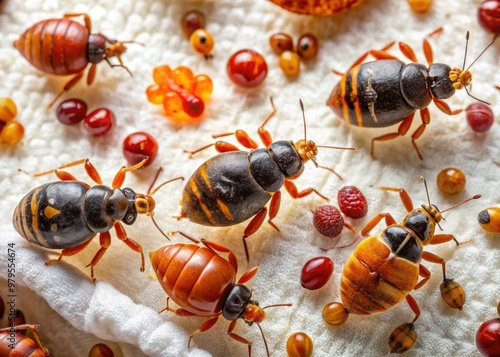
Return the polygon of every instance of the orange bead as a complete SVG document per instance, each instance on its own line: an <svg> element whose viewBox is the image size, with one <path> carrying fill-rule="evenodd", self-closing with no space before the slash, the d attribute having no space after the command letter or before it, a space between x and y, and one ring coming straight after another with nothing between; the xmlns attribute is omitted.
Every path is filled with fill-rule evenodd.
<svg viewBox="0 0 500 357"><path fill-rule="evenodd" d="M432 0L408 0L408 2L412 10L416 12L422 13L428 11L429 9L432 4Z"/></svg>
<svg viewBox="0 0 500 357"><path fill-rule="evenodd" d="M204 29L197 29L191 34L190 38L190 42L192 47L197 53L205 55L207 58L210 54L214 45L214 40L210 33Z"/></svg>
<svg viewBox="0 0 500 357"><path fill-rule="evenodd" d="M396 353L401 354L412 348L415 343L417 339L417 334L412 323L404 323L396 328L391 334L389 338L389 346L391 349L391 353Z"/></svg>
<svg viewBox="0 0 500 357"><path fill-rule="evenodd" d="M100 343L95 345L94 345L89 352L88 357L114 357L114 354L110 347L109 348L106 344Z"/></svg>
<svg viewBox="0 0 500 357"><path fill-rule="evenodd" d="M466 183L466 179L465 175L461 170L454 168L446 168L439 173L437 177L437 185L440 191L446 194L453 195L462 192L464 188Z"/></svg>
<svg viewBox="0 0 500 357"><path fill-rule="evenodd" d="M182 98L175 92L170 92L166 94L164 99L163 104L164 109L167 116L175 116L179 115L183 113L183 107Z"/></svg>
<svg viewBox="0 0 500 357"><path fill-rule="evenodd" d="M308 60L313 59L317 55L319 48L317 37L311 34L303 34L299 39L297 45L297 54L304 60Z"/></svg>
<svg viewBox="0 0 500 357"><path fill-rule="evenodd" d="M146 92L147 98L149 102L153 104L160 105L162 104L165 96L170 90L165 86L160 86L156 84L154 84L147 87Z"/></svg>
<svg viewBox="0 0 500 357"><path fill-rule="evenodd" d="M0 99L0 120L7 122L11 121L17 114L17 109L16 105L12 99L5 97L1 98Z"/></svg>
<svg viewBox="0 0 500 357"><path fill-rule="evenodd" d="M288 34L280 33L276 33L271 36L269 40L271 46L273 50L276 54L280 54L285 51L293 51L293 43L292 39Z"/></svg>
<svg viewBox="0 0 500 357"><path fill-rule="evenodd" d="M478 215L478 221L480 225L485 231L493 233L500 233L500 207L491 207L481 211Z"/></svg>
<svg viewBox="0 0 500 357"><path fill-rule="evenodd" d="M193 85L194 77L192 71L188 68L184 66L179 66L172 71L171 76L172 79L179 88L173 88L171 85L171 89L175 91L181 90L185 90L189 92L191 91L192 83Z"/></svg>
<svg viewBox="0 0 500 357"><path fill-rule="evenodd" d="M0 134L0 143L7 146L15 145L23 138L24 134L24 127L18 122L8 122L3 128Z"/></svg>
<svg viewBox="0 0 500 357"><path fill-rule="evenodd" d="M288 338L286 347L287 351L288 357L310 357L313 352L313 343L310 337L306 334L302 332L296 332Z"/></svg>
<svg viewBox="0 0 500 357"><path fill-rule="evenodd" d="M167 79L170 78L172 72L169 66L165 65L155 67L153 71L153 78L156 84L161 85L166 85L167 83Z"/></svg>
<svg viewBox="0 0 500 357"><path fill-rule="evenodd" d="M322 313L323 320L328 324L333 325L339 325L345 322L349 316L349 312L345 308L343 304L338 302L333 302L328 304L323 308Z"/></svg>
<svg viewBox="0 0 500 357"><path fill-rule="evenodd" d="M279 63L281 68L285 74L285 75L290 76L294 76L299 74L300 72L300 59L296 52L290 51L285 51L279 55Z"/></svg>
<svg viewBox="0 0 500 357"><path fill-rule="evenodd" d="M209 76L202 74L198 75L194 78L193 90L193 94L199 97L204 100L205 100L209 97L213 90L213 84L211 79Z"/></svg>

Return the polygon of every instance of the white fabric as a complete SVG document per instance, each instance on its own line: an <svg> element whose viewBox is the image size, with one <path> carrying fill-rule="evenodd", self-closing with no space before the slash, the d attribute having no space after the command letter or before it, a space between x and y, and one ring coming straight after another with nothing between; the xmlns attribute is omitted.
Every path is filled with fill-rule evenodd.
<svg viewBox="0 0 500 357"><path fill-rule="evenodd" d="M62 259L63 263L44 266L48 258L57 258L57 253L29 244L15 232L10 219L15 206L29 190L56 179L51 175L34 178L17 171L18 167L34 174L89 156L107 185L124 161L120 143L128 133L144 129L157 138L161 150L153 166L127 176L125 184L138 192L146 191L158 166L165 168L160 181L179 176L189 177L200 164L216 154L211 148L189 160L183 151L212 142L211 134L243 128L256 138L256 129L270 111L269 96L273 96L278 114L267 126L275 139L299 139L303 137L299 98L304 102L308 126L307 137L322 145L356 146L356 152L320 148L317 163L333 168L344 177L343 181L308 162L304 175L295 181L299 189L313 186L336 203L337 190L346 184L360 187L370 204L367 217L351 222L359 231L378 212L390 212L399 223L406 213L396 193L378 190L378 186L406 187L416 206L426 202L426 195L418 175L427 177L431 200L443 209L479 192L483 197L444 214L443 229L461 241L472 239L472 243L456 248L452 242L428 249L446 259L448 275L463 285L468 297L462 312L447 307L440 297L441 266L425 264L434 275L422 289L413 293L423 313L415 325L420 338L408 356L478 356L473 337L480 323L495 316L499 296L498 281L500 241L480 228L475 217L481 209L500 204L498 184L500 144L498 119L488 134L475 134L467 125L464 113L450 118L431 105L432 122L417 142L425 159L420 162L411 144L410 136L420 123L419 114L406 137L377 144L375 159L369 155L371 138L394 131L398 128L365 129L349 126L338 119L324 103L338 79L330 70L345 71L365 50L382 47L393 39L411 44L423 64L422 37L442 25L445 31L431 39L435 61L462 67L466 31L470 30L469 64L492 38L477 23L476 14L480 1L435 1L428 15L413 14L406 1L366 1L344 14L321 18L293 15L266 1L192 1L153 0L80 2L51 0L42 2L4 1L0 6L0 96L12 97L20 110L17 119L26 127L26 135L18 146L1 149L0 292L6 296L7 243L15 243L17 307L24 311L30 323L40 323L41 336L55 356L83 356L98 339L109 341L117 356L246 356L247 348L225 335L229 323L222 318L210 331L195 336L190 350L186 350L188 337L206 319L178 317L169 313L157 314L165 305L166 296L155 277L147 255L145 273L139 272L140 256L116 239L95 270L97 283L90 282L88 264L99 247L97 238L79 255ZM315 356L377 356L389 354L387 339L395 327L415 317L406 303L378 316L351 316L343 326L327 326L320 315L326 303L339 300L339 281L343 265L353 248L322 253L319 248L333 243L314 230L311 210L325 202L315 195L294 201L284 192L280 212L274 221L280 229L280 234L266 224L249 241L251 264L246 265L241 240L245 224L227 228L210 228L171 218L179 213L182 183L174 182L157 192L156 220L166 231L177 230L225 244L235 252L240 262L239 274L257 264L260 271L249 284L261 305L291 302L294 306L270 309L263 326L272 356L286 356L286 340L291 333L304 330L314 340ZM25 29L40 20L59 17L68 12L87 12L92 16L93 30L118 39L139 41L146 46L131 45L122 58L135 76L131 77L122 69L99 64L95 83L89 88L82 82L63 98L79 97L87 102L90 110L104 106L114 111L118 122L109 136L91 139L81 126L65 127L56 120L54 110L45 108L68 79L43 74L28 63L11 45ZM175 128L164 115L162 108L148 103L144 91L152 82L152 69L160 64L183 65L212 77L215 86L201 123ZM320 38L320 57L304 65L298 79L285 78L268 43L269 35L279 31L290 33L295 40L304 32L313 32ZM225 66L229 55L242 48L253 48L265 56L270 71L263 85L253 89L238 88L228 79ZM491 103L496 116L500 112L499 93L493 86L500 83L497 42L473 67L472 94ZM193 52L180 30L179 21L184 12L194 7L206 13L208 28L216 42L213 60L208 61ZM321 290L309 291L300 287L299 278L304 262L323 253L335 260L334 278ZM451 197L440 194L435 182L438 172L445 167L459 167L468 176L464 193ZM141 217L126 231L149 252L167 243L147 217ZM265 350L258 328L239 323L236 332L253 342L254 356L264 356ZM466 107L473 100L461 91L447 101L453 109ZM90 182L81 167L69 169L80 179ZM347 243L353 236L347 229L341 236ZM173 241L186 242L183 238L176 236ZM391 52L403 58L395 47ZM381 223L373 232L384 229Z"/></svg>

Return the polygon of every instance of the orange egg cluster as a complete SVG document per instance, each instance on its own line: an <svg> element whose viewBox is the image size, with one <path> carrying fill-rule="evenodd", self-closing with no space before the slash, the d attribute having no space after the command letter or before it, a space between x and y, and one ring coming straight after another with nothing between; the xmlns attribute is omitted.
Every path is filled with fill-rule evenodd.
<svg viewBox="0 0 500 357"><path fill-rule="evenodd" d="M177 124L185 124L199 121L203 114L205 107L205 103L213 90L213 86L211 78L207 75L201 74L195 76L189 68L182 66L172 69L166 65L155 67L153 73L153 77L155 84L149 86L146 90L146 94L149 102L158 105L163 105L167 117Z"/></svg>
<svg viewBox="0 0 500 357"><path fill-rule="evenodd" d="M319 46L317 37L309 33L301 36L297 42L296 51L294 51L293 40L288 34L282 33L276 33L270 37L269 42L274 52L279 55L279 64L286 76L297 76L300 72L300 61L301 59L306 61L315 58L318 52Z"/></svg>
<svg viewBox="0 0 500 357"><path fill-rule="evenodd" d="M12 99L4 97L5 98L0 98L0 142L2 145L9 146L17 144L24 136L24 129L23 125L18 122L13 121L13 120L17 114L17 109L16 105Z"/></svg>

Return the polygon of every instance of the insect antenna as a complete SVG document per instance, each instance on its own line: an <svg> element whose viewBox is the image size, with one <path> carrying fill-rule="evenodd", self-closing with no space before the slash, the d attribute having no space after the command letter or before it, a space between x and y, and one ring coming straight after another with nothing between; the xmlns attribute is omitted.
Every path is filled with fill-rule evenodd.
<svg viewBox="0 0 500 357"><path fill-rule="evenodd" d="M152 189L157 179L162 171L162 168L160 167L157 172L155 176L153 181L148 189L147 193L149 196L153 196L158 190L167 184L174 181L179 180L184 180L184 177L179 177L172 179L166 181L162 183L153 190ZM154 225L167 240L171 240L170 239L166 233L161 229L154 218L154 211L155 210L151 211L150 216Z"/></svg>
<svg viewBox="0 0 500 357"><path fill-rule="evenodd" d="M261 333L264 343L266 351L267 356L270 357L270 353L268 347L268 346L263 330L260 325L260 323L256 323L256 324L258 327Z"/></svg>
<svg viewBox="0 0 500 357"><path fill-rule="evenodd" d="M270 357L270 353L268 347L268 346L263 330L260 325L260 323L256 323L261 333L264 343L266 350L267 356ZM266 309L267 308L273 307L288 306L292 306L292 304L290 303L282 303L284 304L279 304L269 305L262 308L262 310Z"/></svg>
<svg viewBox="0 0 500 357"><path fill-rule="evenodd" d="M480 194L476 194L476 195L454 205L440 212L442 213L450 210L455 208L456 207L474 199L478 199L482 196Z"/></svg>
<svg viewBox="0 0 500 357"><path fill-rule="evenodd" d="M498 34L493 37L493 39L486 47L467 68L466 71L468 71L474 64L489 48L495 42L498 35ZM462 72L465 68L466 59L468 47L469 37L469 31L467 31L466 38L466 42L464 58L462 70ZM472 95L471 95L466 86L464 86L464 88L467 94L472 98L480 102L490 105L491 104L487 102L476 97Z"/></svg>

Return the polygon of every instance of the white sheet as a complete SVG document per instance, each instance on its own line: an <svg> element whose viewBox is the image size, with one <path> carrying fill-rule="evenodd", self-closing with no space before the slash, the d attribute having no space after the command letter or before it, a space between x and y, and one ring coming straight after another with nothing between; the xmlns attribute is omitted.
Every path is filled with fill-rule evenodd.
<svg viewBox="0 0 500 357"><path fill-rule="evenodd" d="M212 142L210 135L242 127L255 137L257 127L270 111L268 97L273 96L278 112L268 127L274 138L299 140L303 136L299 97L305 104L309 138L323 145L356 146L357 152L320 149L317 159L321 165L332 167L344 177L344 182L309 163L296 185L301 189L312 186L336 202L337 191L344 185L355 185L363 191L370 205L367 217L351 223L359 230L378 212L389 212L400 222L406 213L396 193L379 191L378 186L406 187L417 206L427 201L418 174L427 177L432 201L442 209L478 192L484 197L445 214L444 229L462 241L473 239L472 243L457 248L451 243L429 249L447 260L448 275L462 284L468 296L463 311L450 310L440 298L441 267L426 263L434 275L425 287L413 294L423 312L416 325L419 338L409 356L478 356L473 337L480 323L495 316L498 301L499 239L483 232L475 219L481 209L500 204L498 180L499 175L500 129L497 121L487 134L473 134L462 114L449 118L431 104L432 122L418 142L425 160L419 161L408 137L419 124L418 114L408 136L376 145L376 158L369 156L371 138L397 129L360 129L345 124L324 104L338 78L330 70L345 71L361 53L399 39L411 44L422 61L421 43L424 35L443 25L445 32L431 39L436 61L462 67L466 31L470 30L469 64L492 38L477 24L476 15L480 0L453 2L436 0L428 15L412 14L406 1L368 0L345 14L321 18L293 15L266 1L173 1L169 0L93 1L86 4L75 1L18 2L5 0L0 6L0 95L14 98L19 110L17 118L26 128L26 135L18 146L1 149L0 182L1 191L0 242L1 294L5 296L7 243L15 243L17 307L24 311L30 323L40 323L41 336L55 356L85 356L90 347L100 339L108 341L117 356L246 356L246 347L225 335L229 323L222 319L210 331L195 336L191 350L186 349L188 337L206 319L177 317L172 314L156 314L164 307L166 295L154 277L148 258L144 274L139 271L140 257L115 238L111 247L96 268L97 284L90 283L88 264L99 247L96 239L82 253L47 267L44 262L58 255L25 242L14 230L10 219L15 206L28 191L55 178L51 176L33 178L17 171L19 167L33 174L89 156L108 185L124 160L120 146L126 134L143 129L156 137L161 148L157 159L150 168L127 176L125 185L144 193L158 167L165 168L161 180L189 175L203 162L215 154L212 148L190 160L182 151ZM240 261L240 273L257 264L261 270L249 284L261 305L290 302L294 307L270 309L263 326L272 356L285 356L287 336L299 330L310 334L315 346L315 356L377 356L389 354L387 339L395 327L414 318L406 302L384 314L368 317L351 316L343 327L326 326L320 314L325 303L339 300L339 280L344 262L353 249L326 252L336 265L331 283L317 291L306 291L299 284L300 269L308 259L324 254L318 249L332 242L314 231L311 210L325 202L314 196L295 201L284 193L281 211L275 221L282 232L277 233L267 224L249 240L251 264L245 264L241 238L245 224L227 228L209 228L171 218L179 213L182 183L174 182L157 193L156 217L162 227L217 241L233 249ZM81 83L63 98L77 97L86 100L90 110L104 106L116 112L117 125L109 135L97 139L89 137L81 126L67 127L56 121L54 110L44 109L67 79L46 75L35 69L10 45L23 31L39 20L58 17L67 12L88 12L93 20L93 32L101 32L112 38L142 42L146 46L131 45L122 58L135 76L101 63L92 88ZM184 65L213 77L214 89L201 124L175 128L164 116L161 108L148 103L143 91L152 82L151 69L161 64ZM295 40L304 32L317 33L321 47L318 59L303 65L298 79L286 79L268 43L269 35L280 31L290 33ZM270 71L263 85L249 90L236 87L228 79L225 68L229 55L242 48L253 48L265 56ZM207 17L207 28L216 40L214 59L209 62L194 53L178 27L181 15L192 7L204 11ZM500 112L499 91L492 86L500 83L497 42L473 67L472 94L491 103L496 116ZM465 192L449 198L439 192L434 181L440 169L458 166L468 176ZM126 231L149 252L167 243L147 218L141 217ZM236 332L253 342L254 356L264 356L264 348L258 329L239 323ZM452 108L463 108L474 100L461 91L447 101ZM82 180L88 181L82 167L70 170ZM353 235L347 230L341 237L349 242Z"/></svg>

